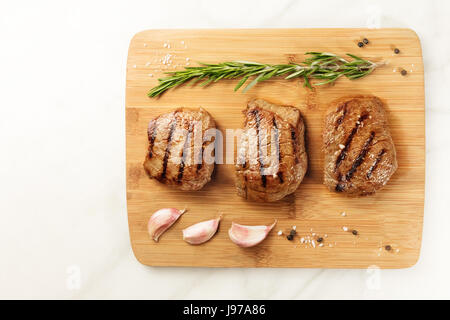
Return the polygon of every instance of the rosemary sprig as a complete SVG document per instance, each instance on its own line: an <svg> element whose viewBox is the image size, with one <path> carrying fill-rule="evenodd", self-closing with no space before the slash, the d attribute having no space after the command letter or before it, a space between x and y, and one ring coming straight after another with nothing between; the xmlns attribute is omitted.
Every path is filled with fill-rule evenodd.
<svg viewBox="0 0 450 320"><path fill-rule="evenodd" d="M244 61L225 62L217 64L213 64L201 63L200 66L189 67L185 67L184 70L167 72L168 76L163 78L158 79L159 84L150 90L148 97L157 97L169 89L176 87L192 80L192 84L201 81L201 86L205 86L223 79L233 79L242 78L233 90L236 91L240 88L252 77L251 81L242 91L246 92L256 84L274 77L283 77L287 80L298 78L304 78L304 85L312 89L312 85L310 79L319 79L324 81L318 83L314 83L315 86L333 83L339 78L344 76L351 80L361 78L371 73L378 65L374 63L351 54L346 55L354 60L350 61L331 53L307 52L308 58L302 63L279 64L275 65Z"/></svg>

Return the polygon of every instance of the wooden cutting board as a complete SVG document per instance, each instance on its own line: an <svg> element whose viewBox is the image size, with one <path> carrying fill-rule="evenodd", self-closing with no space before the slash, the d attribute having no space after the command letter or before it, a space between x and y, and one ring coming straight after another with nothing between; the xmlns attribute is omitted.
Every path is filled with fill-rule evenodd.
<svg viewBox="0 0 450 320"><path fill-rule="evenodd" d="M403 268L412 266L418 261L420 251L424 204L425 148L424 85L423 65L420 41L415 33L407 29L230 29L226 30L149 30L138 33L131 39L127 64L126 99L126 154L128 219L132 248L137 259L145 265L158 266L262 267L365 268L371 266L383 268ZM203 107L212 115L220 130L241 128L243 121L243 111L248 100L256 97L300 108L306 123L309 171L295 194L275 203L257 203L244 200L235 194L233 165L217 165L212 180L201 191L193 192L178 191L147 178L142 165L148 146L146 130L149 120L176 107ZM321 152L321 135L325 110L329 101L350 94L374 94L386 102L392 135L396 146L399 166L397 171L383 190L374 196L351 198L328 191L322 183L323 156ZM306 51L321 51L339 54L351 53L376 62L387 61L385 65L366 78L354 81L340 78L334 86L317 88L314 92L304 88L301 81L270 80L257 85L245 94L232 92L237 80L223 81L205 88L186 86L168 92L158 99L149 99L146 94L164 72L201 62L213 63L236 60L242 60L273 63L301 62ZM253 248L239 248L228 239L228 231L232 221L247 225L269 224L278 219L276 227L264 242ZM146 228L148 219L154 211L164 207L189 208L188 212L155 243L149 238ZM199 246L191 246L183 241L181 230L194 223L216 217L220 211L224 216L217 234L211 241ZM285 236L276 235L280 229L287 233L295 224L298 235L294 241L288 241ZM324 237L323 246L299 243L302 238ZM364 37L371 42L362 49L356 45ZM400 74L399 67L409 72L404 77ZM393 48L400 48L400 54L394 54ZM169 57L170 65L161 63ZM357 237L348 231L358 230ZM390 251L385 250L386 245L392 246Z"/></svg>

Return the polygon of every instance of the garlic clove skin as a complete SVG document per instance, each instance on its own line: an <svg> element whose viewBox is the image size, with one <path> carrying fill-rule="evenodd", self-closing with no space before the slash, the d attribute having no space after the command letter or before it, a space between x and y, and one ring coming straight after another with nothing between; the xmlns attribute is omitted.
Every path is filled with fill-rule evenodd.
<svg viewBox="0 0 450 320"><path fill-rule="evenodd" d="M172 226L181 215L187 211L185 210L180 210L173 208L164 208L155 212L150 218L148 222L148 232L151 238L156 242L158 242L159 237L168 229Z"/></svg>
<svg viewBox="0 0 450 320"><path fill-rule="evenodd" d="M273 228L277 222L275 219L274 223L268 226L247 226L238 224L233 222L231 227L229 230L229 236L232 242L241 247L251 247L256 245L262 242L266 238L268 234Z"/></svg>
<svg viewBox="0 0 450 320"><path fill-rule="evenodd" d="M183 240L190 244L195 245L201 244L206 242L212 238L217 231L221 219L221 215L218 218L197 223L183 230Z"/></svg>

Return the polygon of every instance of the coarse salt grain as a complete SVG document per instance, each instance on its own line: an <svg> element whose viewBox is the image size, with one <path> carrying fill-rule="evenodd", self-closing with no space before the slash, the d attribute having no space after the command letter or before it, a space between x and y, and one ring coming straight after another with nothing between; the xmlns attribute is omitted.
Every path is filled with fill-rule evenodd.
<svg viewBox="0 0 450 320"><path fill-rule="evenodd" d="M321 243L320 242L319 247L323 247L323 245L325 244Z"/></svg>
<svg viewBox="0 0 450 320"><path fill-rule="evenodd" d="M344 149L345 147L345 145L341 144L339 144L339 148L341 149Z"/></svg>
<svg viewBox="0 0 450 320"><path fill-rule="evenodd" d="M164 43L164 48L167 48L168 44L166 43Z"/></svg>
<svg viewBox="0 0 450 320"><path fill-rule="evenodd" d="M150 64L150 62L147 62L145 65L145 66L149 66Z"/></svg>
<svg viewBox="0 0 450 320"><path fill-rule="evenodd" d="M301 242L303 244L305 241L306 240L302 237L300 240L300 244Z"/></svg>
<svg viewBox="0 0 450 320"><path fill-rule="evenodd" d="M171 54L166 54L162 59L161 57L162 64L166 65L164 64L166 64L170 65L172 62L172 56Z"/></svg>
<svg viewBox="0 0 450 320"><path fill-rule="evenodd" d="M147 45L148 44L144 43L144 47L147 47Z"/></svg>
<svg viewBox="0 0 450 320"><path fill-rule="evenodd" d="M181 44L184 45L186 43L183 41L181 41Z"/></svg>
<svg viewBox="0 0 450 320"><path fill-rule="evenodd" d="M343 231L348 231L348 228L344 226L343 228L342 226Z"/></svg>
<svg viewBox="0 0 450 320"><path fill-rule="evenodd" d="M281 230L279 230L278 233L279 236L283 234L283 231Z"/></svg>
<svg viewBox="0 0 450 320"><path fill-rule="evenodd" d="M291 227L293 228L291 229L296 230L296 226L295 225Z"/></svg>
<svg viewBox="0 0 450 320"><path fill-rule="evenodd" d="M153 74L149 73L151 74L148 74L149 77L153 77Z"/></svg>
<svg viewBox="0 0 450 320"><path fill-rule="evenodd" d="M186 61L189 61L191 59L188 57L187 56Z"/></svg>
<svg viewBox="0 0 450 320"><path fill-rule="evenodd" d="M311 243L314 248L316 247L315 241L313 240L312 239Z"/></svg>
<svg viewBox="0 0 450 320"><path fill-rule="evenodd" d="M342 216L346 216L346 212L342 212L341 214Z"/></svg>
<svg viewBox="0 0 450 320"><path fill-rule="evenodd" d="M138 66L134 65L133 64L133 68L136 68Z"/></svg>

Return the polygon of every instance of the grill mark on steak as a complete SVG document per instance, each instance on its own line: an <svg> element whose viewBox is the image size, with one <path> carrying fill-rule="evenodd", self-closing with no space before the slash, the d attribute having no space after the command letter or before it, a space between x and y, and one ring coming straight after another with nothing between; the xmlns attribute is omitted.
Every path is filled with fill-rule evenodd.
<svg viewBox="0 0 450 320"><path fill-rule="evenodd" d="M344 190L345 186L342 180L342 176L340 173L338 176L338 182L335 188L336 191L338 192L342 192Z"/></svg>
<svg viewBox="0 0 450 320"><path fill-rule="evenodd" d="M170 154L171 143L177 122L178 118L177 117L177 111L175 111L172 118L169 131L166 148L163 160L163 169L160 178L158 179L162 181L166 179L166 174L168 161Z"/></svg>
<svg viewBox="0 0 450 320"><path fill-rule="evenodd" d="M184 168L184 163L182 160L182 163L180 165L178 174L177 179L177 183L181 184L182 176L183 178Z"/></svg>
<svg viewBox="0 0 450 320"><path fill-rule="evenodd" d="M342 162L345 158L346 156L352 140L354 136L357 132L362 123L368 116L368 114L363 114L365 115L360 116L354 127L349 135L346 140L344 146L336 160L335 168L335 172L337 170Z"/></svg>
<svg viewBox="0 0 450 320"><path fill-rule="evenodd" d="M197 168L196 168L198 172L202 167L203 165L203 156L205 145L206 142L204 140L202 143L202 148L200 156L201 161L202 159L201 163L197 164Z"/></svg>
<svg viewBox="0 0 450 320"><path fill-rule="evenodd" d="M346 115L347 111L347 102L339 106L337 110L338 113L342 111L343 109L343 113L336 121L335 128L337 129L339 126L343 121Z"/></svg>
<svg viewBox="0 0 450 320"><path fill-rule="evenodd" d="M382 158L386 151L385 149L382 149L378 154L376 159L372 166L370 168L366 175L369 180L373 172L377 167Z"/></svg>
<svg viewBox="0 0 450 320"><path fill-rule="evenodd" d="M283 176L283 172L279 171L277 174L278 177L281 184L284 182Z"/></svg>
<svg viewBox="0 0 450 320"><path fill-rule="evenodd" d="M293 149L293 154L295 161L296 165L299 161L299 160L297 156L297 135L295 129L295 128L290 125L291 135L291 141Z"/></svg>
<svg viewBox="0 0 450 320"><path fill-rule="evenodd" d="M157 132L156 127L157 129L157 123L159 118L156 119L151 121L148 129L149 147L149 158L152 158L153 154L153 148L154 142L156 138Z"/></svg>
<svg viewBox="0 0 450 320"><path fill-rule="evenodd" d="M346 177L346 181L350 181L358 167L361 165L370 148L372 142L375 136L375 132L373 131L372 131L369 137L364 144L364 145L349 171L347 172Z"/></svg>
<svg viewBox="0 0 450 320"><path fill-rule="evenodd" d="M276 149L278 156L278 167L282 160L282 156L279 143L279 133L275 115L273 117L273 122L272 120L274 130L275 132L275 139ZM278 169L277 175L279 180L282 185L283 182L283 173L279 170Z"/></svg>
<svg viewBox="0 0 450 320"><path fill-rule="evenodd" d="M190 122L189 125L188 131L185 142L184 143L182 153L182 157L178 173L177 180L178 184L179 182L180 184L183 177L185 164L185 159L186 155L184 153L188 146L188 142L190 142L190 137L192 133L193 127L193 122Z"/></svg>
<svg viewBox="0 0 450 320"><path fill-rule="evenodd" d="M257 156L260 172L260 174L262 182L262 185L265 189L267 181L267 177L263 173L264 168L263 157L261 147L261 140L262 138L260 132L260 121L261 123L260 113L258 109L255 109L251 111L251 113L254 117L256 124L257 143L258 145L258 158Z"/></svg>

